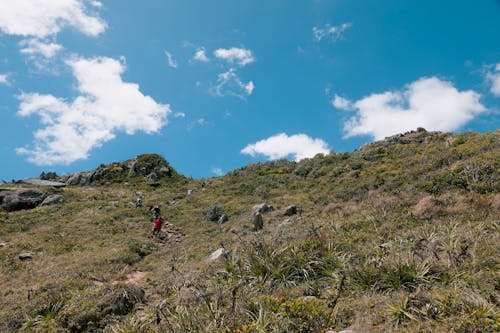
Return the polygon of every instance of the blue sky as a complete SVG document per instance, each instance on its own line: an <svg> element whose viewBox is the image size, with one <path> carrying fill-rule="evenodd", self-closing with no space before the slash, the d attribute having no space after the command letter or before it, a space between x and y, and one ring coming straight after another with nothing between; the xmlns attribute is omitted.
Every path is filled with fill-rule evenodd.
<svg viewBox="0 0 500 333"><path fill-rule="evenodd" d="M499 128L500 92L500 2L496 0L469 1L385 0L259 0L251 1L229 0L154 0L140 1L118 0L0 0L0 149L2 158L0 179L8 180L36 176L42 171L55 171L60 174L92 169L103 163L125 160L141 153L153 152L161 154L181 173L195 177L219 175L252 162L283 158L298 160L331 151L352 151L364 143L419 127L430 130L488 132Z"/></svg>

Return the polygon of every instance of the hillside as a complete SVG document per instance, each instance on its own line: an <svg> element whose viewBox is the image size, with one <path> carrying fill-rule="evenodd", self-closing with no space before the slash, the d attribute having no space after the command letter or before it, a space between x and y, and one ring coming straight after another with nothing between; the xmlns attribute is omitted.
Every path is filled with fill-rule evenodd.
<svg viewBox="0 0 500 333"><path fill-rule="evenodd" d="M58 187L18 183L3 184L3 188L28 188L42 191L44 196L59 195L62 202L33 208L0 213L0 332L315 332L340 331L351 328L361 332L498 332L500 328L499 302L500 206L500 131L485 134L467 133L456 135L428 132L420 129L366 145L351 153L330 154L296 162L282 160L248 165L220 177L204 180L185 178L160 157L151 153L75 175L43 177L66 185ZM168 222L161 239L151 239L152 220L148 206L161 204L162 214ZM261 231L253 231L252 210L260 209L264 225ZM144 207L135 209L135 199L143 196ZM20 260L19 254L31 253L32 259ZM217 223L223 212L228 216L228 222ZM219 259L208 258L218 250Z"/></svg>

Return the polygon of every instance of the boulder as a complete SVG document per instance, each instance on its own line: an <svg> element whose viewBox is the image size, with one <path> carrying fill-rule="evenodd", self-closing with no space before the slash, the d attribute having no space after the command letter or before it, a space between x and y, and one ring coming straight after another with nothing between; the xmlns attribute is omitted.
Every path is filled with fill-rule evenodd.
<svg viewBox="0 0 500 333"><path fill-rule="evenodd" d="M220 218L224 213L223 209L220 203L216 202L214 202L206 209L205 214L205 219L209 221L219 221Z"/></svg>
<svg viewBox="0 0 500 333"><path fill-rule="evenodd" d="M263 204L256 205L252 207L252 213L253 215L257 213L257 212L262 214L272 210L272 206L269 206L265 203L261 203Z"/></svg>
<svg viewBox="0 0 500 333"><path fill-rule="evenodd" d="M146 177L147 182L153 183L158 181L159 179L159 177L157 173L156 172L153 172L149 173Z"/></svg>
<svg viewBox="0 0 500 333"><path fill-rule="evenodd" d="M63 198L62 195L54 194L56 195L51 195L45 198L40 205L42 206L46 206L58 204L63 202Z"/></svg>
<svg viewBox="0 0 500 333"><path fill-rule="evenodd" d="M14 211L26 209L31 209L37 207L43 200L45 196L45 193L37 189L25 188L2 188L0 191L0 208L6 211Z"/></svg>
<svg viewBox="0 0 500 333"><path fill-rule="evenodd" d="M93 175L94 173L93 171L89 171L87 172L80 172L73 174L67 179L66 184L67 185L75 185L86 186L90 185L93 179Z"/></svg>
<svg viewBox="0 0 500 333"><path fill-rule="evenodd" d="M219 248L211 254L210 255L207 259L206 261L209 262L215 261L219 259L228 255L229 253L230 252L223 248Z"/></svg>
<svg viewBox="0 0 500 333"><path fill-rule="evenodd" d="M33 254L29 252L27 253L23 253L19 254L18 258L21 260L31 260L33 256Z"/></svg>
<svg viewBox="0 0 500 333"><path fill-rule="evenodd" d="M284 214L286 216L291 216L296 214L300 211L299 207L295 205L291 205L286 208Z"/></svg>
<svg viewBox="0 0 500 333"><path fill-rule="evenodd" d="M261 213L257 212L256 214L253 214L252 219L252 223L254 227L254 231L257 231L263 229L263 219Z"/></svg>
<svg viewBox="0 0 500 333"><path fill-rule="evenodd" d="M66 185L65 183L54 181L40 179L34 178L27 178L29 179L24 179L20 182L27 184L35 185L39 186L56 187L65 187Z"/></svg>

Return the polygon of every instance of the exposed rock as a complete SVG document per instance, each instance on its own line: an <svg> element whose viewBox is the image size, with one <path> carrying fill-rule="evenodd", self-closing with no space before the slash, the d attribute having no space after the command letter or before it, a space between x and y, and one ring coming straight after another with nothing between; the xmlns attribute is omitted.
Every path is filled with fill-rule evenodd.
<svg viewBox="0 0 500 333"><path fill-rule="evenodd" d="M224 213L221 203L215 202L211 204L210 205L205 212L205 219L209 221L218 221L220 218Z"/></svg>
<svg viewBox="0 0 500 333"><path fill-rule="evenodd" d="M58 204L63 202L63 198L62 195L54 194L56 195L51 195L44 199L42 203L39 205L43 206L46 206Z"/></svg>
<svg viewBox="0 0 500 333"><path fill-rule="evenodd" d="M160 176L165 176L170 177L171 175L171 170L168 168L164 166L163 166L161 167L160 167L158 171L157 171Z"/></svg>
<svg viewBox="0 0 500 333"><path fill-rule="evenodd" d="M208 257L206 261L209 262L215 261L219 259L224 256L227 256L229 253L230 252L223 248L219 248L219 249L215 251Z"/></svg>
<svg viewBox="0 0 500 333"><path fill-rule="evenodd" d="M295 205L291 205L286 208L284 214L286 216L291 216L297 214L300 210L300 208L299 207Z"/></svg>
<svg viewBox="0 0 500 333"><path fill-rule="evenodd" d="M159 177L156 172L152 172L146 176L147 183L148 182L157 182L159 179Z"/></svg>
<svg viewBox="0 0 500 333"><path fill-rule="evenodd" d="M93 176L94 172L91 171L87 172L80 172L70 175L66 182L66 185L71 185L69 186L76 185L85 186L90 185L93 179L92 175Z"/></svg>
<svg viewBox="0 0 500 333"><path fill-rule="evenodd" d="M261 213L257 212L258 213L253 214L252 219L252 223L254 227L254 230L257 231L263 229L263 219Z"/></svg>
<svg viewBox="0 0 500 333"><path fill-rule="evenodd" d="M5 242L0 242L0 248L7 246L7 243Z"/></svg>
<svg viewBox="0 0 500 333"><path fill-rule="evenodd" d="M261 203L263 204L256 205L252 207L252 213L253 215L257 213L257 212L262 214L267 212L273 210L273 207L271 206L269 206L265 203Z"/></svg>
<svg viewBox="0 0 500 333"><path fill-rule="evenodd" d="M65 187L66 185L65 183L47 180L40 179L34 178L27 178L29 179L24 179L20 182L27 184L35 185L40 186L61 187Z"/></svg>
<svg viewBox="0 0 500 333"><path fill-rule="evenodd" d="M27 209L31 209L37 207L43 200L45 196L45 193L37 189L21 188L4 188L0 190L0 208L1 208L7 211L13 211Z"/></svg>
<svg viewBox="0 0 500 333"><path fill-rule="evenodd" d="M33 256L33 254L29 252L27 253L23 253L19 254L18 258L21 260L31 260Z"/></svg>

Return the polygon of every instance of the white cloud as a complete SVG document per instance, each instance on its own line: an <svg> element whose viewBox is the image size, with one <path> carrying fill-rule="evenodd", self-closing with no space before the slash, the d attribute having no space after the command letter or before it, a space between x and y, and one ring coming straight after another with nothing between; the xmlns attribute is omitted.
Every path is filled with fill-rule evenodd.
<svg viewBox="0 0 500 333"><path fill-rule="evenodd" d="M185 118L186 114L183 112L176 112L173 116L176 118Z"/></svg>
<svg viewBox="0 0 500 333"><path fill-rule="evenodd" d="M40 38L56 35L62 29L66 26L70 26L87 35L96 36L103 32L106 28L106 24L101 18L89 15L82 0L3 0L1 5L0 16L0 30L9 35L32 36Z"/></svg>
<svg viewBox="0 0 500 333"><path fill-rule="evenodd" d="M251 51L247 49L232 47L234 48L225 49L221 48L214 51L215 57L226 61L232 65L237 64L242 67L248 65L256 60Z"/></svg>
<svg viewBox="0 0 500 333"><path fill-rule="evenodd" d="M8 74L0 74L0 84L2 84L9 85Z"/></svg>
<svg viewBox="0 0 500 333"><path fill-rule="evenodd" d="M343 39L343 35L344 31L352 26L352 23L348 22L349 23L344 23L338 26L332 26L327 24L322 28L317 27L313 27L313 33L315 41L319 42L325 38L330 40L334 42Z"/></svg>
<svg viewBox="0 0 500 333"><path fill-rule="evenodd" d="M177 63L174 59L171 53L167 51L164 51L167 58L168 66L172 68L177 68Z"/></svg>
<svg viewBox="0 0 500 333"><path fill-rule="evenodd" d="M348 111L353 109L352 104L349 100L340 96L336 94L335 95L332 101L332 105L337 109L341 110L345 110Z"/></svg>
<svg viewBox="0 0 500 333"><path fill-rule="evenodd" d="M196 61L204 62L208 62L211 60L206 56L206 52L204 48L199 48L201 49L197 49L193 57L193 60Z"/></svg>
<svg viewBox="0 0 500 333"><path fill-rule="evenodd" d="M90 2L90 4L93 6L99 8L101 8L103 5L100 1L92 0Z"/></svg>
<svg viewBox="0 0 500 333"><path fill-rule="evenodd" d="M254 84L251 80L247 83L242 82L234 69L230 69L229 71L219 74L216 86L212 90L215 95L220 97L227 96L232 96L237 97L243 99L248 96L252 94L255 88Z"/></svg>
<svg viewBox="0 0 500 333"><path fill-rule="evenodd" d="M285 133L281 133L268 138L246 146L241 152L243 154L247 154L253 156L260 154L264 155L269 159L273 160L278 159L285 158L292 155L296 161L306 158L314 157L317 154L326 154L330 151L327 143L320 139L314 139L304 134L300 134L289 136Z"/></svg>
<svg viewBox="0 0 500 333"><path fill-rule="evenodd" d="M353 103L353 107L356 111L356 115L348 120L343 126L347 137L362 135L369 135L376 139L381 139L388 136L422 127L428 130L447 131L455 131L479 114L487 110L480 102L480 94L472 90L464 91L458 91L451 82L443 81L435 77L430 78L422 78L409 84L401 91L390 91L365 97Z"/></svg>
<svg viewBox="0 0 500 333"><path fill-rule="evenodd" d="M27 155L29 161L38 165L68 164L74 161L87 158L91 150L114 138L117 133L124 132L130 135L140 131L147 133L154 133L159 131L166 122L166 118L170 111L169 105L156 103L152 98L141 93L138 84L123 82L121 76L125 69L124 65L115 59L103 57L88 59L78 58L67 61L78 83L78 90L80 95L71 102L49 95L43 95L36 93L24 93L19 96L21 102L18 114L24 117L35 115L40 116L43 127L35 132L33 147L24 147L16 149L19 154Z"/></svg>
<svg viewBox="0 0 500 333"><path fill-rule="evenodd" d="M490 90L494 96L500 97L500 63L499 63L495 65L495 69L493 72L489 72L486 76L488 81L492 84Z"/></svg>
<svg viewBox="0 0 500 333"><path fill-rule="evenodd" d="M32 39L28 39L22 40L19 44L21 48L20 53L31 56L41 55L46 58L51 58L55 56L62 48L62 46L56 43L40 41L40 40L34 38Z"/></svg>
<svg viewBox="0 0 500 333"><path fill-rule="evenodd" d="M212 170L212 173L216 176L222 176L224 174L221 168L215 167L213 168L212 168L211 172Z"/></svg>

